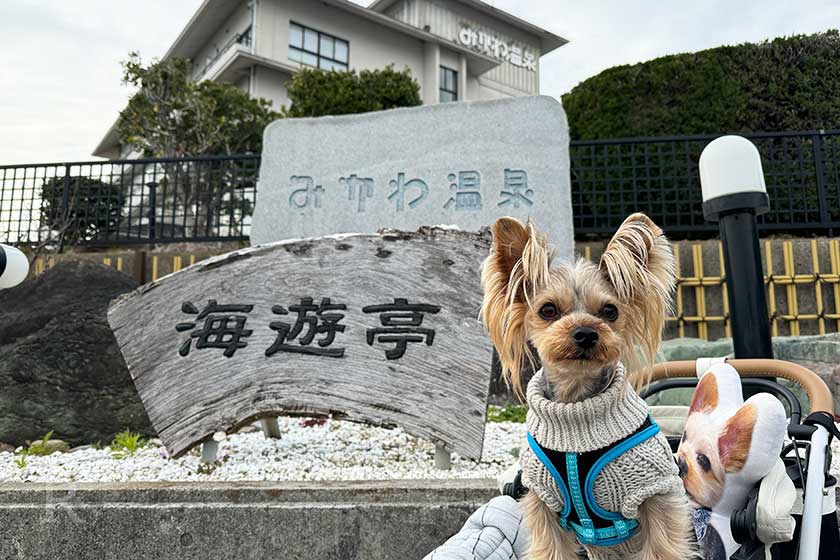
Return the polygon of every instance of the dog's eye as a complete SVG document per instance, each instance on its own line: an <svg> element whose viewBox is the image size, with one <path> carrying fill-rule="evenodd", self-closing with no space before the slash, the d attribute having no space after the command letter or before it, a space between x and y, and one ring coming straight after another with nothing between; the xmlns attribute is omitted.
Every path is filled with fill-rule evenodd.
<svg viewBox="0 0 840 560"><path fill-rule="evenodd" d="M697 460L698 464L703 470L707 472L711 470L711 464L709 458L704 454L701 453L697 455Z"/></svg>
<svg viewBox="0 0 840 560"><path fill-rule="evenodd" d="M613 322L617 320L619 315L619 312L616 306L612 304L606 304L602 309L600 314L606 321Z"/></svg>
<svg viewBox="0 0 840 560"><path fill-rule="evenodd" d="M560 313L555 304L551 303L546 303L540 308L539 313L540 317L545 320L551 321L559 318Z"/></svg>

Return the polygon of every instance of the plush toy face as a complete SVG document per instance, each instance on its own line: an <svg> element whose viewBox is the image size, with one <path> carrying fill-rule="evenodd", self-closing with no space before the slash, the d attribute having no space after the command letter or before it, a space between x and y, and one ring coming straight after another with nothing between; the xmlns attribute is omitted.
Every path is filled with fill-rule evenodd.
<svg viewBox="0 0 840 560"><path fill-rule="evenodd" d="M753 433L758 414L756 406L752 404L744 404L720 427L715 412L719 406L719 390L716 375L705 375L698 385L693 399L685 429L677 455L678 466L687 493L700 507L713 508L719 501L723 491L726 474L740 472L745 463L752 443Z"/></svg>
<svg viewBox="0 0 840 560"><path fill-rule="evenodd" d="M756 394L744 403L739 375L730 365L723 363L714 366L702 376L693 397L684 433L677 454L678 467L687 493L700 509L695 511L695 530L705 558L728 558L738 547L731 534L729 519L733 511L744 506L749 492L770 470L779 459L787 421L783 406L776 398L768 394Z"/></svg>

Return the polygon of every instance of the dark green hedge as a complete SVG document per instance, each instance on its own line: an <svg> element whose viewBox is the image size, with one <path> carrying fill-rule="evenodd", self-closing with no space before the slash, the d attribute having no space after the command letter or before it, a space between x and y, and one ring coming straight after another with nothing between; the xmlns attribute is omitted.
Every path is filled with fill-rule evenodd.
<svg viewBox="0 0 840 560"><path fill-rule="evenodd" d="M408 68L398 72L391 66L382 69L355 71L328 71L316 69L302 69L286 87L292 105L284 111L286 117L316 117L326 115L338 115L358 113L421 105L420 86Z"/></svg>
<svg viewBox="0 0 840 560"><path fill-rule="evenodd" d="M840 34L836 29L822 33L779 38L761 43L721 47L698 52L661 57L647 62L610 68L582 82L562 98L569 119L571 138L578 139L700 134L708 133L827 129L840 127Z"/></svg>

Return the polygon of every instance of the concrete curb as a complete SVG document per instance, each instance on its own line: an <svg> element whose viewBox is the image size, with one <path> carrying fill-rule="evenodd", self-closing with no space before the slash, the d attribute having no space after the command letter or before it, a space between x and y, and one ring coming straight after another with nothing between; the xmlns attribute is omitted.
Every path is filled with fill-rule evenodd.
<svg viewBox="0 0 840 560"><path fill-rule="evenodd" d="M494 480L471 479L467 480L443 480L327 482L40 484L0 484L0 557L4 560L163 560L364 559L414 560L422 557L460 529L468 516L498 493Z"/></svg>
<svg viewBox="0 0 840 560"><path fill-rule="evenodd" d="M20 560L184 559L259 560L271 558L344 559L419 559L459 530L470 514L498 493L493 480L423 480L417 481L279 483L142 483L120 484L13 484L0 486L0 558Z"/></svg>

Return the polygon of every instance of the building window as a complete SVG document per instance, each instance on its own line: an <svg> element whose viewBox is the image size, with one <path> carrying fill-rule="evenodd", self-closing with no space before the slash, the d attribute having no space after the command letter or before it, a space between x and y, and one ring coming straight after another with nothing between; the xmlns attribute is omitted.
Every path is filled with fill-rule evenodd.
<svg viewBox="0 0 840 560"><path fill-rule="evenodd" d="M289 59L306 65L327 70L347 70L349 57L349 42L292 22L290 26L289 45Z"/></svg>
<svg viewBox="0 0 840 560"><path fill-rule="evenodd" d="M452 69L442 66L440 67L439 86L439 102L449 102L458 101L458 72Z"/></svg>

